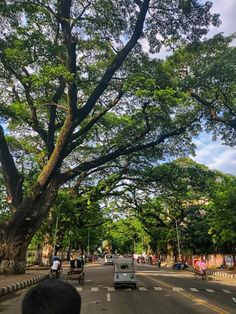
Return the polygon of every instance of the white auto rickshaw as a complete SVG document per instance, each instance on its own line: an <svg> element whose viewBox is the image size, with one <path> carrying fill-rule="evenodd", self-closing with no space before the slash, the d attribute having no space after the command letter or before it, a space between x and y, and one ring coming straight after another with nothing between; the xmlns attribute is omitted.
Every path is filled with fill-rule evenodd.
<svg viewBox="0 0 236 314"><path fill-rule="evenodd" d="M135 289L137 284L135 276L134 261L132 258L118 258L115 260L114 267L114 281L113 279L114 288L123 287L130 287Z"/></svg>
<svg viewBox="0 0 236 314"><path fill-rule="evenodd" d="M114 259L112 255L106 255L105 258L105 265L113 265L114 263Z"/></svg>

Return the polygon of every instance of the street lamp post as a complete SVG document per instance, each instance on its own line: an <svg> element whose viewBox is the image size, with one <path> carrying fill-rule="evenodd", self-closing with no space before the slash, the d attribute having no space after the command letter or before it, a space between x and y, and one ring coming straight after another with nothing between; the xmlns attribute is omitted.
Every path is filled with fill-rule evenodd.
<svg viewBox="0 0 236 314"><path fill-rule="evenodd" d="M177 244L178 252L179 261L181 262L181 256L180 241L179 232L177 220L174 216L168 213L167 215L171 218L174 219L175 223L176 233Z"/></svg>
<svg viewBox="0 0 236 314"><path fill-rule="evenodd" d="M87 248L87 254L89 257L90 253L89 255L90 245L90 226L88 229L88 235Z"/></svg>

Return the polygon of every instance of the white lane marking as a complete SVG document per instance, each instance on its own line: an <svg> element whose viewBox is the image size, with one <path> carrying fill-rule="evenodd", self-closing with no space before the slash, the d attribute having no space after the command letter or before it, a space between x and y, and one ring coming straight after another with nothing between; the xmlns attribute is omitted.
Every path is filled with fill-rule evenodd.
<svg viewBox="0 0 236 314"><path fill-rule="evenodd" d="M195 288L188 288L193 292L199 292L199 290Z"/></svg>
<svg viewBox="0 0 236 314"><path fill-rule="evenodd" d="M184 289L180 287L173 287L173 291L184 291Z"/></svg>
<svg viewBox="0 0 236 314"><path fill-rule="evenodd" d="M205 289L206 291L212 293L216 291L212 289Z"/></svg>
<svg viewBox="0 0 236 314"><path fill-rule="evenodd" d="M180 287L172 287L173 291L184 291L184 289ZM141 291L145 291L149 290L145 287L142 286L137 288L139 289L137 290ZM91 290L91 292L97 292L99 291L99 287L92 287ZM108 292L116 291L114 287L106 287ZM161 287L154 287L152 288L156 291L163 291L163 288ZM221 289L222 292L230 294L233 293L229 290L225 289ZM204 290L210 293L214 293L216 291L213 289L206 289ZM199 290L195 288L189 288L190 291L195 292L199 292ZM81 287L76 287L76 290L79 292L83 291L83 288ZM124 290L128 291L132 291L132 289L131 288L127 288ZM27 289L22 289L21 292ZM110 293L106 294L109 295L109 294ZM18 292L19 294L19 291Z"/></svg>
<svg viewBox="0 0 236 314"><path fill-rule="evenodd" d="M147 288L145 287L139 287L138 289L141 291L147 291Z"/></svg>
<svg viewBox="0 0 236 314"><path fill-rule="evenodd" d="M110 302L111 301L111 297L110 293L107 293L107 301Z"/></svg>

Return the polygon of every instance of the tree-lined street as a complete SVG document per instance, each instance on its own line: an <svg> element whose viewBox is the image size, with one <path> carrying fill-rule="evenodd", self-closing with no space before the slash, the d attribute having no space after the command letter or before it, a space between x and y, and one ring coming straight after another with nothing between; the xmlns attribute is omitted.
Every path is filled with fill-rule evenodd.
<svg viewBox="0 0 236 314"><path fill-rule="evenodd" d="M212 11L212 2L196 0L36 0L4 0L0 4L0 272L4 276L25 275L28 265L50 266L54 256L63 263L83 257L88 263L85 269L85 285L81 287L73 281L82 298L82 314L107 313L113 314L204 313L232 314L236 312L236 304L231 300L236 294L235 280L212 278L208 281L194 278L191 271L174 271L172 267L175 262L192 264L195 258L204 258L208 266L232 270L236 267L236 177L207 167L192 160L196 150L196 139L205 132L212 135L212 141L219 141L224 145L235 147L236 123L236 63L235 33L226 36L220 33L211 38L207 37L208 29L220 26L220 15ZM103 257L119 253L126 256L138 256L142 260L156 264L136 264L137 289L113 289L113 267L91 262ZM0 313L20 314L20 305L28 288L0 297ZM170 49L165 59L158 57L162 49ZM157 268L157 260L167 267ZM69 268L64 266L64 275Z"/></svg>
<svg viewBox="0 0 236 314"><path fill-rule="evenodd" d="M85 268L86 279L84 286L77 285L75 281L71 281L76 287L82 297L82 314L86 314L101 313L105 312L113 314L129 313L142 314L149 313L153 314L160 313L166 314L173 313L219 313L223 314L230 313L234 314L236 305L232 302L232 297L236 295L236 285L235 280L213 277L208 281L204 281L200 279L194 279L193 273L189 271L176 271L166 268L157 269L156 266L146 265L136 265L136 273L138 284L137 289L124 288L116 289L113 288L113 266L105 266L103 258L100 264L96 264ZM28 289L26 289L0 299L0 313L11 314L20 314L20 305L23 297ZM63 269L66 273L67 268Z"/></svg>
<svg viewBox="0 0 236 314"><path fill-rule="evenodd" d="M0 89L0 195L0 272L25 273L27 251L30 245L38 250L49 244L53 246L53 251L77 249L84 253L89 250L95 251L104 240L121 250L139 248L144 245L157 253L167 253L167 247L172 246L175 251L174 224L181 227L183 249L192 253L208 253L207 248L219 253L224 247L229 254L235 252L235 210L233 202L235 179L216 172L212 175L206 168L177 160L194 154L195 146L193 140L203 131L219 136L223 144L235 146L235 48L233 44L235 35L225 36L219 34L211 38L206 38L209 28L220 26L219 14L211 12L212 3L194 0L165 1L149 0L120 1L106 0L82 1L78 0L38 1L5 0L0 5ZM110 232L114 222L125 217L134 217L138 220L129 236L129 245ZM173 52L165 59L157 58L161 48L168 48ZM196 242L190 247L193 238L198 239L198 230L205 236L201 249ZM203 198L210 200L208 209L199 206ZM188 224L192 219L194 223L192 230ZM220 213L223 205L225 216ZM176 177L181 173L185 175L180 178ZM213 193L216 184L218 189Z"/></svg>

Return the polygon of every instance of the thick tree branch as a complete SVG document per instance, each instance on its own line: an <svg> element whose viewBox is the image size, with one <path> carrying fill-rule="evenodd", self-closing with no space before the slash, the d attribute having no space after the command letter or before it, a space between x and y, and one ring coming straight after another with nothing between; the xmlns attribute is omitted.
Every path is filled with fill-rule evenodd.
<svg viewBox="0 0 236 314"><path fill-rule="evenodd" d="M64 93L65 88L66 86L64 81L62 77L60 79L60 84L58 88L53 97L53 105L51 106L50 107L49 111L50 113L48 129L47 144L49 155L51 155L55 147L55 142L54 144L55 136L55 131L56 127L55 123L56 119L56 105Z"/></svg>
<svg viewBox="0 0 236 314"><path fill-rule="evenodd" d="M79 145L82 144L83 141L86 136L87 132L106 114L109 110L116 106L116 105L120 100L122 97L124 93L123 91L119 91L118 95L117 96L110 105L108 105L106 109L97 113L90 119L86 125L77 132L73 134L73 135L71 138L73 142L69 144L65 155L64 157L65 157L70 154L71 151Z"/></svg>
<svg viewBox="0 0 236 314"><path fill-rule="evenodd" d="M8 199L12 202L11 204L15 207L21 203L22 199L22 188L23 178L19 173L15 165L14 159L13 158L10 152L4 135L4 131L1 125L0 126L0 161L2 166L3 174L6 184Z"/></svg>
<svg viewBox="0 0 236 314"><path fill-rule="evenodd" d="M88 2L88 4L84 6L83 10L82 11L77 17L78 18L75 18L73 22L71 24L71 30L72 30L76 23L81 19L82 19L82 17L87 9L91 4L91 2Z"/></svg>
<svg viewBox="0 0 236 314"><path fill-rule="evenodd" d="M81 123L89 114L93 108L99 98L107 88L113 76L123 63L128 55L134 47L141 36L145 19L149 5L150 0L144 0L137 19L133 34L130 39L122 50L117 54L109 68L105 72L100 82L96 87L84 106L84 107L79 110L79 114L76 123L77 125Z"/></svg>
<svg viewBox="0 0 236 314"><path fill-rule="evenodd" d="M77 117L78 112L77 105L77 88L75 80L76 80L77 67L76 64L76 41L72 34L70 23L71 16L71 12L70 12L72 4L72 0L61 0L60 3L60 7L61 23L64 41L67 48L67 55L68 53L67 61L67 65L68 69L73 76L73 80L68 84L68 104L70 109L70 113L73 118Z"/></svg>
<svg viewBox="0 0 236 314"><path fill-rule="evenodd" d="M30 119L25 117L23 118L21 117L24 122L25 122L36 131L44 142L46 145L47 141L47 134L43 127L40 124L37 117L37 111L32 98L30 94L30 86L25 83L25 76L29 76L29 74L26 69L23 68L22 71L26 74L24 75L23 75L14 70L15 69L11 67L8 62L5 58L4 54L1 54L0 56L5 68L15 76L19 81L23 87L24 89L25 96L29 106L31 113L31 121ZM17 97L15 97L19 100L18 94ZM14 86L13 93L15 88Z"/></svg>
<svg viewBox="0 0 236 314"><path fill-rule="evenodd" d="M120 147L115 151L107 154L107 155L99 157L96 159L92 161L83 163L71 170L61 175L61 181L64 183L71 179L75 178L78 174L82 172L86 172L110 161L114 160L119 157L122 156L128 155L138 151L148 149L156 146L162 143L167 139L184 133L188 127L192 125L195 122L199 120L199 118L195 118L186 125L184 126L162 135L155 141L154 141L147 143L137 145L130 147Z"/></svg>
<svg viewBox="0 0 236 314"><path fill-rule="evenodd" d="M222 117L219 117L214 109L214 108L212 105L213 102L208 102L200 97L200 96L193 92L192 92L189 94L201 104L208 108L211 120L217 122L219 122L223 124L227 125L231 127L235 130L236 130L236 118L234 119L226 119Z"/></svg>

